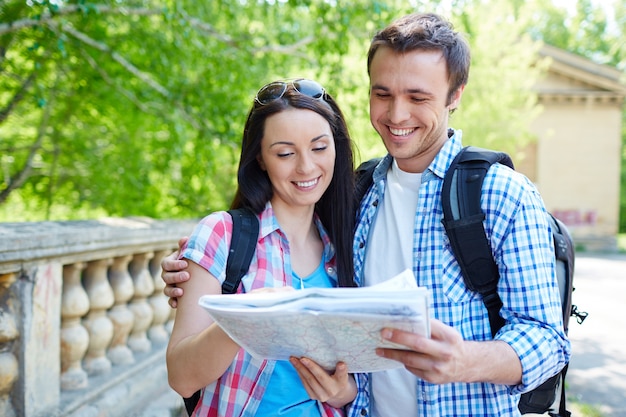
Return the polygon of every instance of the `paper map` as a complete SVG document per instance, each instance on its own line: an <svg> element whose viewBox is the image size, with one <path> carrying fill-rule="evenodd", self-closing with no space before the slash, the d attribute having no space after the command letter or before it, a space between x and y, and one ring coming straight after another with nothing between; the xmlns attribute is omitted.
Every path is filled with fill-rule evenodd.
<svg viewBox="0 0 626 417"><path fill-rule="evenodd" d="M405 330L429 336L430 332L428 313L429 296L427 289L417 287L412 273L407 270L391 280L376 286L361 288L314 288L292 291L266 292L230 295L209 295L201 297L200 304L234 341L256 358L262 359L285 360L291 356L311 358L326 369L333 370L337 362L342 361L347 364L349 372L369 372L400 367L401 363L377 356L374 350L378 347L403 347L382 340L380 334L381 328L388 327Z"/></svg>

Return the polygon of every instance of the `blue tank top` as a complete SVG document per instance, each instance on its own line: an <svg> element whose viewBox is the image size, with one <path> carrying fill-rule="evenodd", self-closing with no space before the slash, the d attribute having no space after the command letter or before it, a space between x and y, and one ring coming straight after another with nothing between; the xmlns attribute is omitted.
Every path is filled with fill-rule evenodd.
<svg viewBox="0 0 626 417"><path fill-rule="evenodd" d="M320 417L322 413L320 404L315 400L310 399L294 367L287 361L277 361L263 397L259 405L256 415L261 416ZM293 273L292 284L295 289L318 287L328 288L333 286L330 278L324 268L324 259L310 276L302 278Z"/></svg>

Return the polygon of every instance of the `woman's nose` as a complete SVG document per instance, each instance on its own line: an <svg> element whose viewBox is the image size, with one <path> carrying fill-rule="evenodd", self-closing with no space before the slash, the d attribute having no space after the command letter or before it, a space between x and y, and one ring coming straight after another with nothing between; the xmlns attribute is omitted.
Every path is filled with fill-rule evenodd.
<svg viewBox="0 0 626 417"><path fill-rule="evenodd" d="M296 168L299 173L307 173L311 171L314 167L315 165L311 156L305 153L306 154L301 154L299 157L298 163Z"/></svg>

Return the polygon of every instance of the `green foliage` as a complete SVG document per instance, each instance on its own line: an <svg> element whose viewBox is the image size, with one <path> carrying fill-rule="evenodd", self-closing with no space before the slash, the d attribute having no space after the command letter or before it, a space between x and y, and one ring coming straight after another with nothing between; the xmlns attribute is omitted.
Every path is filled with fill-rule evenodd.
<svg viewBox="0 0 626 417"><path fill-rule="evenodd" d="M460 31L465 32L472 50L472 64L469 81L459 110L453 114L452 123L463 130L464 144L475 145L505 150L513 156L535 138L529 132L530 123L539 113L536 94L532 93L532 86L546 68L545 64L537 61L537 52L541 44L531 40L524 32L531 12L522 6L516 11L510 3L499 1L488 8L478 7L453 7L454 18ZM518 154L515 159L522 158Z"/></svg>
<svg viewBox="0 0 626 417"><path fill-rule="evenodd" d="M547 43L588 58L600 64L604 64L626 70L626 19L626 4L622 1L613 1L611 10L606 9L592 0L576 0L571 8L567 9L553 5L552 0L535 0L538 6L532 21L527 30L534 38L542 40Z"/></svg>
<svg viewBox="0 0 626 417"><path fill-rule="evenodd" d="M343 60L356 40L367 39L367 28L381 26L371 8L377 2L362 2L341 7L322 0L279 2L186 1L85 2L15 1L2 5L0 88L0 117L3 186L0 195L0 219L17 220L81 218L105 214L117 216L188 217L227 207L234 193L236 168L242 127L254 93L262 84L277 78L301 76L315 77L328 82L329 91L336 91L344 65Z"/></svg>

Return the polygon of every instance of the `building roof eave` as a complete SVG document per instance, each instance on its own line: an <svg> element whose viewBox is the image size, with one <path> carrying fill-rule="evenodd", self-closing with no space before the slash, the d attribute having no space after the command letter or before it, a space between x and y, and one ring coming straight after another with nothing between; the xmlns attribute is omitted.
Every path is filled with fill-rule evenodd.
<svg viewBox="0 0 626 417"><path fill-rule="evenodd" d="M622 72L612 67L595 63L590 60L561 49L548 45L543 45L539 52L540 56L547 57L551 59L549 70L551 72L597 88L620 97L626 96L626 87L621 80Z"/></svg>

